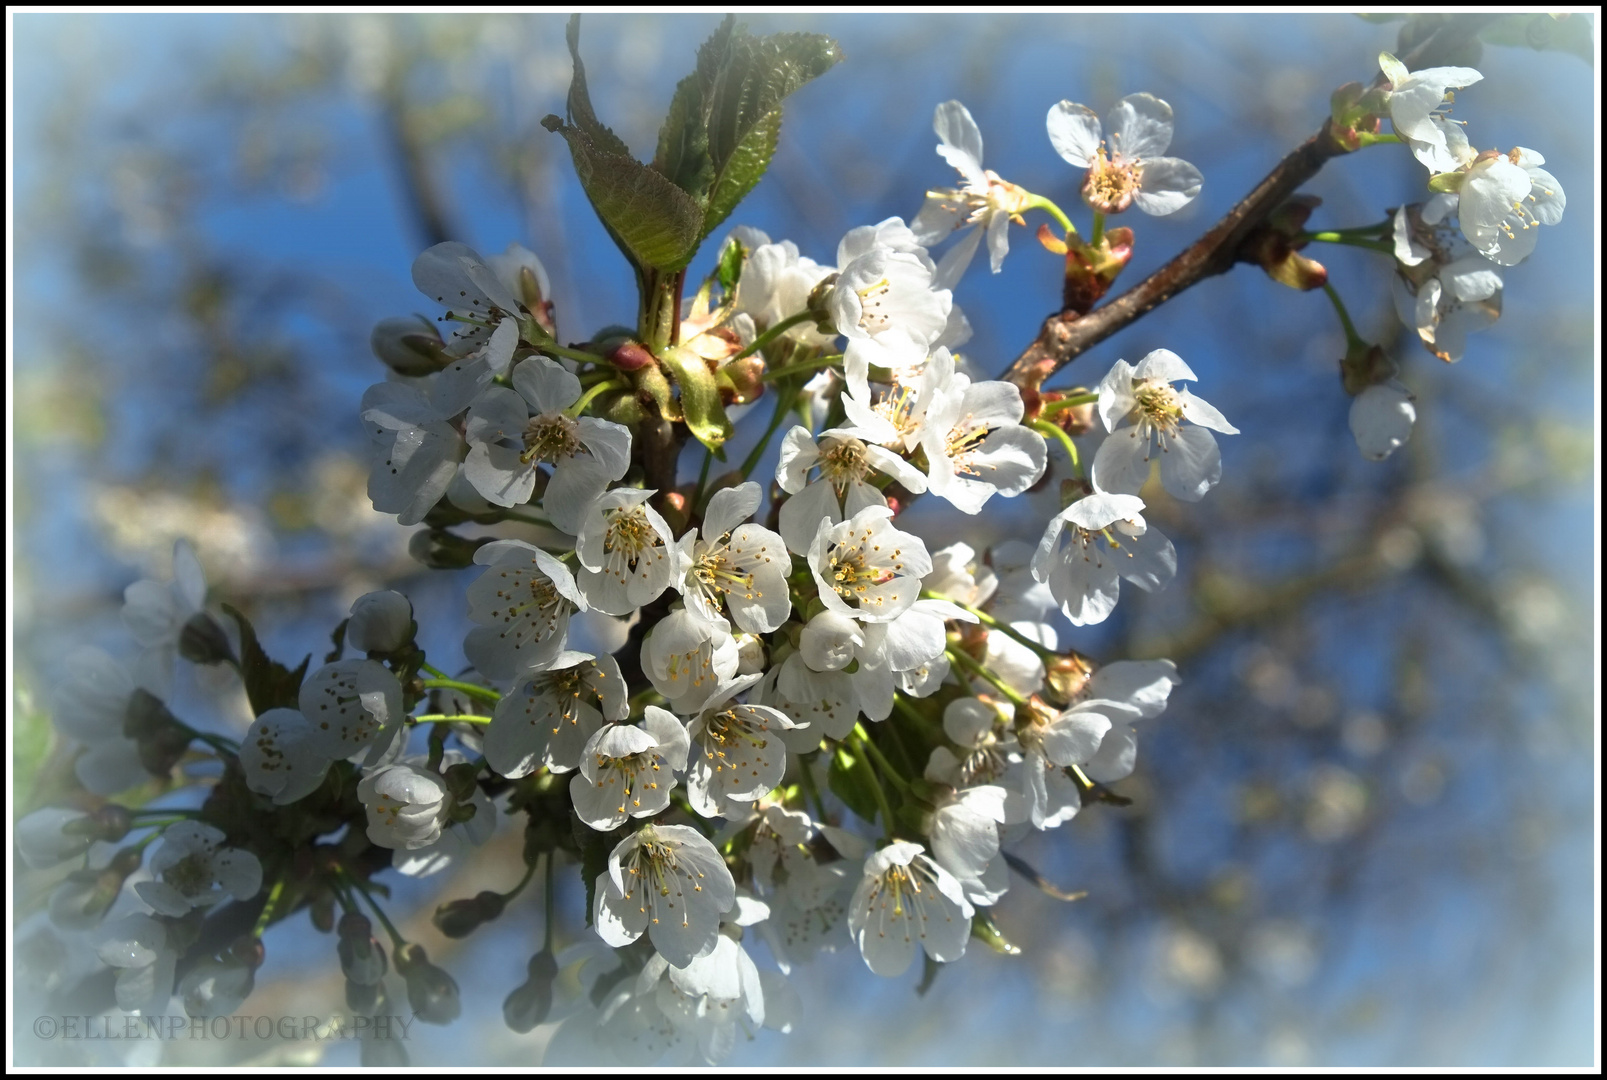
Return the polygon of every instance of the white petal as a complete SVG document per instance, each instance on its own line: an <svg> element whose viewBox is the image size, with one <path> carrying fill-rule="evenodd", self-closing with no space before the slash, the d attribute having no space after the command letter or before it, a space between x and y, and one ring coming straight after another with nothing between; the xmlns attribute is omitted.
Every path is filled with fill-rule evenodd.
<svg viewBox="0 0 1607 1080"><path fill-rule="evenodd" d="M1210 488L1220 481L1221 473L1220 451L1210 430L1196 426L1188 426L1180 429L1176 437L1167 441L1160 463L1161 481L1166 490L1175 497L1184 501L1199 501Z"/></svg>
<svg viewBox="0 0 1607 1080"><path fill-rule="evenodd" d="M982 170L983 142L979 129L965 106L956 99L937 105L934 117L934 131L943 142L935 151L959 171L971 185L986 186L987 180Z"/></svg>
<svg viewBox="0 0 1607 1080"><path fill-rule="evenodd" d="M1100 147L1102 128L1096 113L1084 106L1063 100L1048 110L1047 131L1053 148L1066 162L1085 169L1092 164Z"/></svg>
<svg viewBox="0 0 1607 1080"><path fill-rule="evenodd" d="M1170 144L1173 133L1173 111L1166 102L1147 93L1140 93L1126 96L1114 106L1106 119L1111 130L1110 151L1113 158L1119 153L1128 160L1141 159L1147 162L1163 155Z"/></svg>
<svg viewBox="0 0 1607 1080"><path fill-rule="evenodd" d="M1101 491L1136 495L1148 479L1150 471L1149 463L1150 437L1140 437L1138 427L1128 427L1106 437L1097 450L1091 469L1091 478L1094 485Z"/></svg>
<svg viewBox="0 0 1607 1080"><path fill-rule="evenodd" d="M531 411L536 414L549 414L562 412L577 401L581 395L581 385L577 377L555 361L534 355L514 366L511 378L512 386L532 407Z"/></svg>
<svg viewBox="0 0 1607 1080"><path fill-rule="evenodd" d="M1133 200L1140 210L1152 216L1165 216L1177 211L1197 197L1203 185L1203 176L1194 165L1181 159L1161 157L1146 160L1142 166L1141 187Z"/></svg>

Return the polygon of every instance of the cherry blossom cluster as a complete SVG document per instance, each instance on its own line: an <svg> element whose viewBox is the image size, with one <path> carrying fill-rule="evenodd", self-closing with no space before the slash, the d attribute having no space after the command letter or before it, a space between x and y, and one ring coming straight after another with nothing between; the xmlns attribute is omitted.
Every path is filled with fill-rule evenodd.
<svg viewBox="0 0 1607 1080"><path fill-rule="evenodd" d="M353 1014L412 1013L444 1024L461 1011L457 983L385 914L383 872L426 877L479 858L502 827L523 829L509 888L443 903L433 925L455 938L500 919L538 875L544 883L544 941L503 1010L517 1032L558 1017L556 977L574 967L586 992L563 1019L554 1042L643 1064L665 1055L717 1062L760 1026L790 1030L798 1005L786 976L820 951L852 946L875 975L902 976L922 954L925 980L976 941L1013 950L991 913L1016 874L1054 892L1010 847L1065 823L1136 769L1137 732L1165 710L1179 674L1169 660L1095 662L1063 641L1063 631L1106 621L1128 586L1162 590L1178 572L1177 550L1145 516L1155 498L1197 503L1223 478L1219 437L1239 430L1191 387L1197 374L1171 349L1115 361L1095 386L1061 390L981 377L954 293L983 241L1000 273L1012 224L1045 212L1040 242L1065 260L1065 312L1087 315L1127 265L1136 235L1106 220L1131 208L1166 216L1200 195L1200 170L1171 156L1172 108L1142 92L1122 98L1105 116L1066 100L1047 111L1049 146L1077 170L1092 225L1081 233L1060 207L982 167L982 133L961 102L936 107L937 153L961 175L960 187L929 189L917 216L850 229L827 264L748 226L729 232L689 301L684 274L640 271L644 313L674 312L662 333L612 327L565 345L546 267L520 244L488 258L455 241L420 254L412 278L437 313L382 321L370 340L388 375L362 396L373 508L416 530L410 549L426 566L465 572L463 665L431 663L410 598L385 590L357 598L318 666L272 661L240 611L210 608L201 565L186 543L176 547L172 581L130 585L123 614L140 652L131 667L95 650L74 655L56 707L89 808L43 808L18 823L19 849L34 869L79 862L56 887L49 910L57 927L88 932L125 1011L160 1013L177 992L193 1017L230 1014L251 992L268 927L303 908L335 942ZM1538 226L1561 218L1563 193L1532 150L1477 154L1446 114L1450 90L1480 79L1464 67L1409 72L1386 53L1382 89L1355 99L1344 130L1360 146L1374 105L1432 173L1433 200L1394 213L1387 242L1400 264L1402 317L1446 360L1498 309L1499 271L1528 255ZM1383 458L1409 435L1414 405L1382 351L1359 341L1342 307L1352 427L1365 455ZM936 543L904 514L913 501L943 502L951 523L1040 489L1061 493L1036 542ZM177 659L235 670L256 717L239 741L180 721L166 705ZM1243 254L1286 285L1326 285L1326 271L1297 255L1312 204L1296 204ZM726 458L741 411L768 400L772 419L740 465ZM555 883L558 865L576 866L585 902L565 906ZM696 481L676 471L681 447L703 445ZM400 1049L368 1041L364 1062L401 1062ZM184 788L206 789L200 807L173 801ZM1099 440L1085 472L1076 438Z"/></svg>

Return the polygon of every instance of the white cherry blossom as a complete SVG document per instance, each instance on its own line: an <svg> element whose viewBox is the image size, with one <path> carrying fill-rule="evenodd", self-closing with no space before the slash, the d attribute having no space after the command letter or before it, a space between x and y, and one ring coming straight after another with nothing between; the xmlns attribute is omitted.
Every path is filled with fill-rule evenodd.
<svg viewBox="0 0 1607 1080"><path fill-rule="evenodd" d="M689 743L686 728L669 711L646 705L642 727L609 723L594 733L584 749L578 773L570 780L570 793L576 814L589 826L600 831L613 830L632 817L649 817L664 810L669 804L676 773L686 770Z"/></svg>
<svg viewBox="0 0 1607 1080"><path fill-rule="evenodd" d="M96 840L95 830L87 814L82 811L60 807L45 807L29 813L15 823L15 846L27 866L33 869L45 869L84 855Z"/></svg>
<svg viewBox="0 0 1607 1080"><path fill-rule="evenodd" d="M1443 361L1456 362L1465 353L1467 334L1493 325L1500 315L1503 282L1500 269L1478 253L1455 226L1445 219L1445 196L1439 196L1428 205L1399 208L1393 218L1393 232L1397 270L1392 291L1398 313L1404 324L1414 327L1426 347Z"/></svg>
<svg viewBox="0 0 1607 1080"><path fill-rule="evenodd" d="M766 705L737 703L731 699L758 683L763 675L755 673L728 682L689 723L687 730L692 744L686 778L688 798L695 811L708 817L732 815L732 803L752 803L779 785L786 768L786 746L779 734L797 725L786 713Z"/></svg>
<svg viewBox="0 0 1607 1080"><path fill-rule="evenodd" d="M798 726L780 733L790 752L802 754L817 749L823 736L841 740L851 731L859 716L858 699L850 676L842 671L816 671L809 666L800 652L791 652L780 663L773 666L760 687L759 700L778 709L796 720Z"/></svg>
<svg viewBox="0 0 1607 1080"><path fill-rule="evenodd" d="M926 489L926 477L896 453L873 443L867 443L850 429L833 429L823 432L817 441L803 426L795 426L783 437L777 468L777 484L792 496L782 503L778 516L779 530L790 552L805 555L822 521L834 524L869 507L886 507L886 497L866 479L874 471L887 475L915 493ZM818 480L807 482L810 469L819 469Z"/></svg>
<svg viewBox="0 0 1607 1080"><path fill-rule="evenodd" d="M716 947L721 917L735 904L735 883L719 851L695 829L687 826L649 824L622 840L610 853L608 870L597 878L593 926L607 944L621 948L647 933L654 947L672 966L684 968L695 958L709 954Z"/></svg>
<svg viewBox="0 0 1607 1080"><path fill-rule="evenodd" d="M786 579L791 570L791 560L782 536L749 520L760 504L762 493L758 484L751 481L715 492L708 502L701 529L690 530L678 540L686 568L677 585L689 609L708 622L724 622L727 610L738 627L756 635L774 632L787 620L792 608Z"/></svg>
<svg viewBox="0 0 1607 1080"><path fill-rule="evenodd" d="M886 977L897 977L908 969L918 943L934 961L947 962L959 959L964 953L974 910L955 877L925 854L921 845L896 840L867 857L862 877L849 905L848 928L871 972Z"/></svg>
<svg viewBox="0 0 1607 1080"><path fill-rule="evenodd" d="M60 732L84 743L87 749L74 760L74 774L88 790L101 795L116 794L144 781L149 776L140 761L137 743L124 735L124 722L137 687L135 678L123 665L101 650L86 646L76 649L66 657L64 678L56 695L53 723Z"/></svg>
<svg viewBox="0 0 1607 1080"><path fill-rule="evenodd" d="M517 295L491 266L467 245L453 240L432 246L417 257L412 268L412 279L420 292L449 310L441 320L449 328L446 337L448 351L457 356L466 356L478 351L504 322L518 332L514 322L524 310Z"/></svg>
<svg viewBox="0 0 1607 1080"><path fill-rule="evenodd" d="M482 625L469 631L462 648L471 663L486 677L494 679L516 679L548 666L563 648L571 615L587 609L587 603L568 567L544 551L522 541L504 540L484 545L475 552L475 563L489 567L467 590L470 619Z"/></svg>
<svg viewBox="0 0 1607 1080"><path fill-rule="evenodd" d="M1465 236L1485 257L1502 266L1512 266L1524 260L1534 250L1540 225L1558 225L1566 207L1565 193L1557 179L1541 167L1545 160L1538 152L1517 146L1504 155L1492 151L1479 154L1463 179L1459 191L1458 216Z"/></svg>
<svg viewBox="0 0 1607 1080"><path fill-rule="evenodd" d="M146 864L153 878L135 884L136 894L160 914L175 917L186 915L194 908L212 906L227 898L242 901L251 899L261 888L262 872L259 860L250 851L222 846L226 836L222 831L198 821L186 820L167 827L157 849Z"/></svg>
<svg viewBox="0 0 1607 1080"><path fill-rule="evenodd" d="M742 273L735 311L749 315L761 330L807 309L810 292L835 269L802 256L792 241L772 243L766 235L755 230L746 235L740 229L733 236L750 248ZM786 330L785 336L807 346L825 346L835 340L835 335L821 333L814 322L807 320Z"/></svg>
<svg viewBox="0 0 1607 1080"><path fill-rule="evenodd" d="M367 836L374 844L393 849L410 850L428 847L440 838L452 801L443 775L425 767L425 758L416 758L384 765L365 775L358 785L357 794L367 813Z"/></svg>
<svg viewBox="0 0 1607 1080"><path fill-rule="evenodd" d="M484 736L483 749L490 768L510 779L521 778L544 766L556 774L571 771L580 765L585 745L604 723L623 721L628 714L627 690L615 658L568 651L559 654L547 669L533 674L498 702Z"/></svg>
<svg viewBox="0 0 1607 1080"><path fill-rule="evenodd" d="M1043 436L1019 424L1025 411L1018 386L997 380L974 383L964 373L957 373L939 383L926 416L921 445L928 459L928 488L966 514L977 514L993 494L1019 495L1042 477L1047 464L1047 449ZM942 363L934 358L933 368Z"/></svg>
<svg viewBox="0 0 1607 1080"><path fill-rule="evenodd" d="M409 632L413 622L412 604L406 597L394 591L384 590L368 593L358 598L351 606L344 641L356 651L388 653L400 648L410 640Z"/></svg>
<svg viewBox="0 0 1607 1080"><path fill-rule="evenodd" d="M1391 378L1385 382L1367 386L1353 399L1349 414L1349 426L1363 457L1372 460L1384 460L1409 440L1416 415L1415 398L1400 380Z"/></svg>
<svg viewBox="0 0 1607 1080"><path fill-rule="evenodd" d="M1407 141L1415 156L1434 172L1446 172L1457 168L1456 156L1447 142L1447 133L1455 126L1444 119L1455 99L1450 89L1461 89L1481 81L1483 75L1475 69L1464 67L1439 67L1410 72L1392 55L1386 52L1379 55L1380 67L1389 84L1385 99L1394 131Z"/></svg>
<svg viewBox="0 0 1607 1080"><path fill-rule="evenodd" d="M823 603L831 610L866 622L887 622L909 610L919 596L922 577L931 572L931 560L921 539L891 525L892 511L884 506L868 506L840 524L822 520L809 550L808 561Z"/></svg>
<svg viewBox="0 0 1607 1080"><path fill-rule="evenodd" d="M1116 214L1135 204L1147 214L1161 216L1175 212L1197 197L1204 179L1196 167L1181 159L1164 156L1173 136L1173 112L1166 102L1144 92L1123 97L1105 117L1110 130L1109 149L1101 138L1103 130L1096 114L1085 106L1064 100L1049 109L1047 120L1048 135L1056 152L1071 165L1089 169L1083 187L1084 198L1095 211Z"/></svg>
<svg viewBox="0 0 1607 1080"><path fill-rule="evenodd" d="M1032 574L1038 581L1046 583L1066 618L1078 626L1102 623L1115 607L1123 577L1149 592L1164 587L1176 573L1176 554L1171 541L1144 521L1144 502L1135 495L1115 495L1097 491L1074 502L1050 520L1032 562Z"/></svg>
<svg viewBox="0 0 1607 1080"><path fill-rule="evenodd" d="M581 567L577 580L590 605L605 614L624 616L654 599L670 585L679 567L679 550L667 523L647 502L657 491L617 487L595 499L588 508L577 535L576 549Z"/></svg>
<svg viewBox="0 0 1607 1080"><path fill-rule="evenodd" d="M1083 699L1110 722L1110 726L1101 737L1098 750L1081 765L1082 772L1094 782L1111 783L1131 775L1136 765L1136 735L1131 725L1141 720L1153 719L1165 710L1172 688L1180 682L1175 665L1169 660L1111 662L1097 669L1082 689Z"/></svg>
<svg viewBox="0 0 1607 1080"><path fill-rule="evenodd" d="M1146 355L1135 367L1120 359L1098 386L1098 411L1109 435L1097 450L1090 475L1096 488L1106 492L1136 495L1147 479L1152 447L1159 445L1161 482L1174 498L1196 502L1221 479L1221 459L1212 430L1228 434L1239 433L1218 410L1185 388L1173 388L1173 381L1197 379L1191 369L1176 354L1162 348Z"/></svg>
<svg viewBox="0 0 1607 1080"><path fill-rule="evenodd" d="M370 436L371 466L367 492L376 511L396 515L400 525L414 525L422 520L449 488L468 449L459 432L447 422L448 418L416 387L388 381L370 386L362 398L360 414Z"/></svg>
<svg viewBox="0 0 1607 1080"><path fill-rule="evenodd" d="M264 712L254 720L241 743L239 760L247 785L252 791L271 797L275 805L287 805L306 797L321 786L333 760L323 749L329 742L298 709L276 708Z"/></svg>
<svg viewBox="0 0 1607 1080"><path fill-rule="evenodd" d="M740 661L740 648L725 625L706 621L687 608L679 608L655 625L644 640L641 653L643 667L655 689L667 699L675 711L685 714L697 711L718 692L722 684L735 677Z"/></svg>
<svg viewBox="0 0 1607 1080"><path fill-rule="evenodd" d="M968 900L974 905L987 906L996 902L1008 888L1008 869L1000 855L998 827L1006 821L1007 789L996 785L981 785L958 790L942 792L930 818L928 830L934 860L956 878Z"/></svg>
<svg viewBox="0 0 1607 1080"><path fill-rule="evenodd" d="M106 928L97 945L97 953L102 962L118 970L115 985L115 996L119 1009L144 1015L160 1015L169 1005L173 992L178 951L170 940L166 925L146 913L126 916Z"/></svg>
<svg viewBox="0 0 1607 1080"><path fill-rule="evenodd" d="M951 293L935 283L935 268L924 250L898 250L875 242L869 249L849 260L841 261L842 269L825 302L838 332L851 339L867 339L924 349L936 343L947 329L953 304Z"/></svg>
<svg viewBox="0 0 1607 1080"><path fill-rule="evenodd" d="M299 692L298 709L313 727L310 748L303 753L319 753L332 761L346 758L366 749L370 751L367 764L373 764L380 754L389 749L393 736L400 730L404 717L402 689L394 674L377 661L351 657L325 665L306 679Z"/></svg>
<svg viewBox="0 0 1607 1080"><path fill-rule="evenodd" d="M567 411L583 394L579 379L557 362L535 355L513 367L512 388L490 387L473 400L465 424L465 435L470 447L463 469L464 476L485 499L498 506L517 506L530 500L540 465L549 465L553 468L542 498L542 507L558 529L575 534L592 503L630 467L630 429L596 417L567 415Z"/></svg>
<svg viewBox="0 0 1607 1080"><path fill-rule="evenodd" d="M170 678L181 634L187 621L202 610L207 591L203 569L193 547L188 540L180 538L173 545L173 578L168 584L142 578L125 588L125 601L121 613L123 623L145 652L141 667L152 672L152 680L164 683Z"/></svg>
<svg viewBox="0 0 1607 1080"><path fill-rule="evenodd" d="M941 142L935 151L959 172L964 182L960 188L928 191L922 208L910 227L921 244L931 247L962 227L968 229L967 235L939 263L935 279L937 286L951 289L963 275L985 234L987 238L992 272L999 273L1008 250L1008 226L1012 219L1024 225L1021 215L1028 207L1030 193L1001 179L994 171L982 169L983 142L980 131L968 110L956 99L938 105L934 115L934 130Z"/></svg>

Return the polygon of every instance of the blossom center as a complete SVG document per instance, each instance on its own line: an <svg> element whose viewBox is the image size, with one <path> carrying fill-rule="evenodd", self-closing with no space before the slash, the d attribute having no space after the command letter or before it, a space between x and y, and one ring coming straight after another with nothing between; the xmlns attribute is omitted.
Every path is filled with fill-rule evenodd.
<svg viewBox="0 0 1607 1080"><path fill-rule="evenodd" d="M555 462L575 455L581 447L578 421L560 413L548 413L532 417L523 432L524 451L521 455L521 462L528 463L534 460Z"/></svg>
<svg viewBox="0 0 1607 1080"><path fill-rule="evenodd" d="M213 878L210 856L206 853L196 852L186 856L165 870L162 876L164 881L187 897L199 896L210 888Z"/></svg>
<svg viewBox="0 0 1607 1080"><path fill-rule="evenodd" d="M615 558L624 558L633 568L659 541L659 535L639 506L627 510L617 511L611 517L604 539L605 552Z"/></svg>
<svg viewBox="0 0 1607 1080"><path fill-rule="evenodd" d="M1108 156L1105 148L1101 146L1085 177L1082 194L1089 206L1099 213L1118 213L1127 209L1141 188L1143 164L1139 160L1125 161L1119 152L1113 159Z"/></svg>
<svg viewBox="0 0 1607 1080"><path fill-rule="evenodd" d="M857 439L849 438L837 442L819 458L820 474L833 485L840 496L851 483L862 482L870 470L864 443Z"/></svg>
<svg viewBox="0 0 1607 1080"><path fill-rule="evenodd" d="M1168 382L1152 379L1140 379L1133 382L1133 395L1136 400L1141 422L1165 434L1175 436L1183 416L1181 396Z"/></svg>
<svg viewBox="0 0 1607 1080"><path fill-rule="evenodd" d="M656 790L658 786L655 776L661 770L656 749L649 749L642 752L618 757L612 757L600 754L596 755L597 779L595 783L598 788L620 783L619 804L615 812L625 814L641 807L641 789Z"/></svg>

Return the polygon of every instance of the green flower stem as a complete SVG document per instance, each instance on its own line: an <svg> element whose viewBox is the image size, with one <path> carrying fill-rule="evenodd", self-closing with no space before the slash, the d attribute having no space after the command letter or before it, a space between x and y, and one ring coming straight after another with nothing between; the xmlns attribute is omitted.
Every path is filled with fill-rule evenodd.
<svg viewBox="0 0 1607 1080"><path fill-rule="evenodd" d="M851 744L862 753L868 753L874 760L884 776L902 793L907 792L909 784L875 744L861 724L856 723L851 739Z"/></svg>
<svg viewBox="0 0 1607 1080"><path fill-rule="evenodd" d="M593 400L600 395L611 390L622 390L628 388L628 384L624 380L618 379L613 379L596 384L584 391L580 398L565 411L566 415L577 418Z"/></svg>
<svg viewBox="0 0 1607 1080"><path fill-rule="evenodd" d="M920 713L902 694L898 692L894 698L894 706L896 710L909 719L919 728L925 729L931 725L932 721Z"/></svg>
<svg viewBox="0 0 1607 1080"><path fill-rule="evenodd" d="M760 350L793 327L815 318L814 314L806 310L777 322L760 334L747 346L731 358L729 362L734 362L745 358Z"/></svg>
<svg viewBox="0 0 1607 1080"><path fill-rule="evenodd" d="M1368 345L1359 335L1348 313L1346 307L1331 283L1324 282L1323 288L1334 307L1337 315L1342 325L1347 341L1347 352L1359 347L1365 349Z"/></svg>
<svg viewBox="0 0 1607 1080"><path fill-rule="evenodd" d="M357 906L350 893L339 880L338 877L326 879L325 883L340 905L344 914L357 911Z"/></svg>
<svg viewBox="0 0 1607 1080"><path fill-rule="evenodd" d="M884 838L890 841L894 839L893 832L893 818L890 804L868 756L862 751L850 759L852 763L851 767L862 770L871 787L882 819ZM843 754L840 746L838 753Z"/></svg>
<svg viewBox="0 0 1607 1080"><path fill-rule="evenodd" d="M760 379L764 382L773 382L795 374L831 367L844 359L844 354L836 353L822 356L803 362L787 364L766 372Z"/></svg>
<svg viewBox="0 0 1607 1080"><path fill-rule="evenodd" d="M427 714L408 718L416 723L451 723L455 722L479 724L488 724L492 722L492 717L475 714Z"/></svg>
<svg viewBox="0 0 1607 1080"><path fill-rule="evenodd" d="M1025 209L1042 209L1056 219L1068 236L1074 236L1078 234L1074 225L1060 207L1051 200L1043 196L1034 194L1027 203Z"/></svg>
<svg viewBox="0 0 1607 1080"><path fill-rule="evenodd" d="M817 823L823 824L827 822L827 813L820 793L813 777L809 761L804 759L800 758L800 777L802 786L817 815Z"/></svg>
<svg viewBox="0 0 1607 1080"><path fill-rule="evenodd" d="M1000 631L1045 658L1057 657L1059 654L1037 642L986 612L951 597L929 590L922 590L921 597L943 601L957 605L976 617L981 624L989 628Z"/></svg>
<svg viewBox="0 0 1607 1080"><path fill-rule="evenodd" d="M533 344L539 352L555 356L570 359L580 363L598 364L606 362L604 357L594 353L572 349L560 345L555 341L549 339Z"/></svg>
<svg viewBox="0 0 1607 1080"><path fill-rule="evenodd" d="M947 651L951 661L978 677L984 679L1015 705L1024 706L1028 704L1027 699L1018 692L1006 684L996 675L961 649L951 647Z"/></svg>
<svg viewBox="0 0 1607 1080"><path fill-rule="evenodd" d="M1392 227L1392 221L1387 219L1371 225L1321 231L1301 234L1298 239L1314 239L1332 242L1350 238L1383 239Z"/></svg>
<svg viewBox="0 0 1607 1080"><path fill-rule="evenodd" d="M394 948L399 948L407 943L369 891L365 883L354 875L344 867L340 867L339 871L370 906L390 937Z"/></svg>
<svg viewBox="0 0 1607 1080"><path fill-rule="evenodd" d="M237 756L239 752L239 745L232 740L225 737L200 731L181 721L175 721L184 732L193 740L199 740L221 753Z"/></svg>
<svg viewBox="0 0 1607 1080"><path fill-rule="evenodd" d="M1088 404L1097 404L1099 396L1098 391L1088 391L1076 394L1054 401L1044 403L1040 409L1039 416L1048 416L1078 406Z"/></svg>
<svg viewBox="0 0 1607 1080"><path fill-rule="evenodd" d="M1089 244L1095 248L1102 242L1104 235L1105 214L1096 210L1093 214L1093 222Z"/></svg>
<svg viewBox="0 0 1607 1080"><path fill-rule="evenodd" d="M1365 147L1370 145L1398 143L1402 141L1398 134L1388 133L1357 132L1356 137L1360 147Z"/></svg>
<svg viewBox="0 0 1607 1080"><path fill-rule="evenodd" d="M758 465L775 433L785 421L797 399L797 391L789 387L777 390L777 398L770 424L757 444L744 460L740 472L742 481L746 481L753 470Z"/></svg>
<svg viewBox="0 0 1607 1080"><path fill-rule="evenodd" d="M1030 426L1041 434L1052 437L1058 440L1067 453L1073 470L1078 476L1082 476L1082 467L1080 463L1080 456L1074 443L1069 434L1058 426L1048 421L1040 419L1032 422Z"/></svg>
<svg viewBox="0 0 1607 1080"><path fill-rule="evenodd" d="M533 878L536 869L534 864L528 866L525 873L519 882L507 892L500 894L504 901L509 901L517 897L525 888ZM549 852L548 858L552 857Z"/></svg>
<svg viewBox="0 0 1607 1080"><path fill-rule="evenodd" d="M422 681L426 688L451 689L482 700L496 702L502 700L502 695L494 689L445 677L438 677ZM439 674L437 670L427 665L423 666L433 674Z"/></svg>
<svg viewBox="0 0 1607 1080"><path fill-rule="evenodd" d="M264 907L257 920L253 932L253 937L260 940L275 914L285 887L285 880L282 875L274 883Z"/></svg>
<svg viewBox="0 0 1607 1080"><path fill-rule="evenodd" d="M1360 237L1347 237L1334 232L1301 233L1301 239L1352 246L1390 255L1394 254L1394 246L1392 242L1380 239L1368 239Z"/></svg>
<svg viewBox="0 0 1607 1080"><path fill-rule="evenodd" d="M200 809L164 808L152 808L148 809L134 809L130 810L131 817L156 816L159 821L145 821L135 822L133 827L142 828L154 826L159 824L164 825L188 819L197 819L202 816Z"/></svg>

